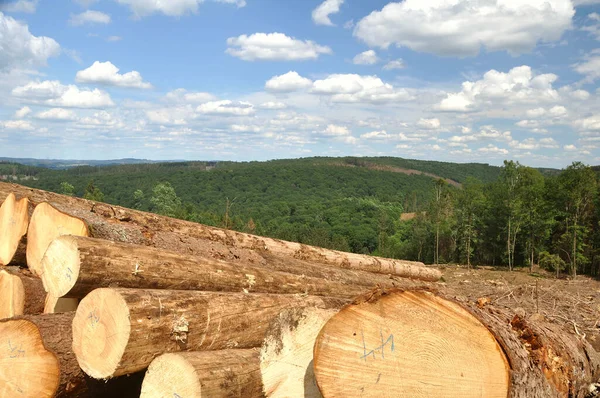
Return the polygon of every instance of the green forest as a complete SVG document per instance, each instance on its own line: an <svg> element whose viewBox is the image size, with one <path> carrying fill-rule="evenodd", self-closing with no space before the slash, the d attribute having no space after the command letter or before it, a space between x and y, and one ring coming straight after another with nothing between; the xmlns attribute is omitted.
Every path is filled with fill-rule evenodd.
<svg viewBox="0 0 600 398"><path fill-rule="evenodd" d="M438 263L527 267L537 264L553 272L598 274L600 270L599 242L600 202L596 169L576 162L563 170L530 168L513 161L505 161L502 167L474 163L460 164L385 157L371 158L341 158L310 158L261 162L189 162L121 165L96 167L85 166L54 170L10 163L0 163L0 176L25 185L171 216L220 227L345 251Z"/></svg>

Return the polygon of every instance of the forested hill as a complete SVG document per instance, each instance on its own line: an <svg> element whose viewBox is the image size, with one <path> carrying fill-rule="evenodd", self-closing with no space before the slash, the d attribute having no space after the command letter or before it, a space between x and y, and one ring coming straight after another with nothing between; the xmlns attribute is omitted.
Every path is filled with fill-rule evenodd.
<svg viewBox="0 0 600 398"><path fill-rule="evenodd" d="M212 225L225 226L280 238L359 252L373 252L377 246L378 230L386 223L391 225L402 212L412 212L423 209L432 196L435 183L440 177L457 187L470 176L489 183L497 178L501 168L482 164L459 164L385 157L373 158L326 158L322 157L260 162L177 162L153 164L132 164L95 167L87 166L56 170L12 164L0 164L0 175L10 178L16 174L19 183L61 193L61 182L72 185L74 194L82 197L91 180L102 195L105 202L152 211L159 211L152 199L157 183L169 182L181 204L172 212L176 216Z"/></svg>

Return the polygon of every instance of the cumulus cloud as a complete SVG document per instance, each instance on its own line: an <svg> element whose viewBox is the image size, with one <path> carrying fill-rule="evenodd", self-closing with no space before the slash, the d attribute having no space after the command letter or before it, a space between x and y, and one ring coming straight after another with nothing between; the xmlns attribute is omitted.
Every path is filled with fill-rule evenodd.
<svg viewBox="0 0 600 398"><path fill-rule="evenodd" d="M379 60L375 51L373 50L368 50L356 55L353 59L353 63L357 65L371 65L375 64L380 61Z"/></svg>
<svg viewBox="0 0 600 398"><path fill-rule="evenodd" d="M418 122L417 121L417 126L422 129L431 130L439 129L441 127L441 123L439 119L435 118L428 119L424 118L420 118Z"/></svg>
<svg viewBox="0 0 600 398"><path fill-rule="evenodd" d="M4 129L13 130L33 130L34 128L31 122L23 120L12 120L8 121L3 121L5 122L0 121L0 127L1 125Z"/></svg>
<svg viewBox="0 0 600 398"><path fill-rule="evenodd" d="M19 68L25 68L45 66L49 57L59 56L60 51L60 46L54 39L43 36L34 36L29 32L28 25L18 21L11 17L7 16L0 12L0 71L4 71Z"/></svg>
<svg viewBox="0 0 600 398"><path fill-rule="evenodd" d="M407 47L416 51L433 53L444 56L476 56L483 46L488 51L500 51L505 50L513 54L519 54L531 51L539 41L549 42L559 40L565 30L570 28L575 11L570 0L539 0L517 1L493 0L452 0L448 1L430 0L406 0L402 2L390 3L381 10L373 12L359 21L354 31L354 35L369 45L384 48L394 44L400 47Z"/></svg>
<svg viewBox="0 0 600 398"><path fill-rule="evenodd" d="M574 70L580 74L585 76L584 82L591 83L600 78L600 50L596 50L591 52L591 54L586 56L584 61L573 65Z"/></svg>
<svg viewBox="0 0 600 398"><path fill-rule="evenodd" d="M401 59L396 59L398 60L393 60L388 62L383 68L385 70L390 70L401 69L405 68L405 64L403 60Z"/></svg>
<svg viewBox="0 0 600 398"><path fill-rule="evenodd" d="M18 86L12 90L12 95L34 103L38 103L53 106L84 108L103 108L115 105L107 92L97 89L81 89L75 85L63 85L58 81L39 81L37 82L30 82L23 86Z"/></svg>
<svg viewBox="0 0 600 398"><path fill-rule="evenodd" d="M167 93L164 98L169 101L178 102L202 103L216 100L215 96L209 93L205 92L190 92L182 88L180 88Z"/></svg>
<svg viewBox="0 0 600 398"><path fill-rule="evenodd" d="M275 110L279 110L284 109L287 107L285 103L279 102L269 101L261 104L258 107L262 109Z"/></svg>
<svg viewBox="0 0 600 398"><path fill-rule="evenodd" d="M29 106L24 106L15 112L15 118L20 119L24 118L26 116L32 112L31 108L27 107Z"/></svg>
<svg viewBox="0 0 600 398"><path fill-rule="evenodd" d="M4 12L19 13L35 13L38 1L39 0L16 0L18 1L3 3L5 4L0 4L0 11Z"/></svg>
<svg viewBox="0 0 600 398"><path fill-rule="evenodd" d="M332 14L338 13L341 5L344 3L344 0L326 0L313 10L312 15L312 19L314 23L318 25L335 26L331 21L329 16Z"/></svg>
<svg viewBox="0 0 600 398"><path fill-rule="evenodd" d="M198 106L196 110L202 114L232 116L246 116L251 115L256 111L251 103L242 101L236 102L228 100L223 100L221 101L214 101L205 103Z"/></svg>
<svg viewBox="0 0 600 398"><path fill-rule="evenodd" d="M310 87L312 85L312 81L299 75L296 71L291 71L285 74L273 77L266 82L265 87L266 90L276 92L290 92Z"/></svg>
<svg viewBox="0 0 600 398"><path fill-rule="evenodd" d="M349 135L351 134L350 130L346 127L333 124L329 124L322 132L324 135L331 136L344 136Z"/></svg>
<svg viewBox="0 0 600 398"><path fill-rule="evenodd" d="M77 119L77 115L72 110L61 108L53 108L48 110L37 113L35 117L39 119L51 120L60 121L72 121Z"/></svg>
<svg viewBox="0 0 600 398"><path fill-rule="evenodd" d="M390 136L385 130L382 130L378 131L373 131L366 133L362 134L360 137L364 139L386 139L390 138Z"/></svg>
<svg viewBox="0 0 600 398"><path fill-rule="evenodd" d="M327 78L315 81L312 86L311 93L329 96L332 102L349 103L365 102L370 103L381 103L410 100L412 97L406 89L400 88L396 88L390 84L384 82L376 76L363 76L355 74L335 74L327 77Z"/></svg>
<svg viewBox="0 0 600 398"><path fill-rule="evenodd" d="M91 83L97 83L115 86L133 88L141 88L145 89L152 88L151 84L143 81L142 77L139 72L135 71L128 72L124 74L119 74L119 69L109 61L103 62L95 61L91 66L86 69L77 72L76 77L76 82Z"/></svg>
<svg viewBox="0 0 600 398"><path fill-rule="evenodd" d="M203 0L179 0L159 1L137 0L115 0L120 4L129 6L134 15L139 18L150 15L154 13L161 13L168 16L180 16L191 13L196 13L198 9L198 6Z"/></svg>
<svg viewBox="0 0 600 398"><path fill-rule="evenodd" d="M478 132L474 133L468 132L461 135L456 135L449 138L448 141L455 144L462 143L481 141L487 141L510 142L512 139L512 135L510 131L501 131L496 129L492 126L482 126Z"/></svg>
<svg viewBox="0 0 600 398"><path fill-rule="evenodd" d="M266 60L269 61L291 61L312 60L316 59L322 54L332 54L330 47L322 46L310 40L301 40L286 36L284 33L274 33L255 33L251 35L242 35L227 39L228 48L226 52L231 55L246 61Z"/></svg>
<svg viewBox="0 0 600 398"><path fill-rule="evenodd" d="M70 25L78 26L86 24L108 24L111 22L111 18L108 14L98 11L92 10L88 10L79 14L71 14L69 21Z"/></svg>
<svg viewBox="0 0 600 398"><path fill-rule="evenodd" d="M262 131L262 130L259 126L241 125L238 124L234 124L230 126L230 130L233 132L247 132L258 133Z"/></svg>
<svg viewBox="0 0 600 398"><path fill-rule="evenodd" d="M594 13L588 14L588 19L592 21L592 24L584 26L581 29L584 31L586 31L597 40L600 41L600 14L599 14L595 12Z"/></svg>
<svg viewBox="0 0 600 398"><path fill-rule="evenodd" d="M486 154L492 154L506 155L509 153L507 149L497 147L497 146L490 144L488 146L479 148L477 150L478 152Z"/></svg>
<svg viewBox="0 0 600 398"><path fill-rule="evenodd" d="M533 104L557 101L561 95L551 85L556 81L557 76L553 74L540 74L534 76L531 67L525 65L511 69L508 73L491 70L485 73L482 79L474 82L468 80L462 84L462 91L448 94L438 105L438 109L444 111L465 112L475 110L483 105L500 104Z"/></svg>
<svg viewBox="0 0 600 398"><path fill-rule="evenodd" d="M571 151L569 152L576 151L577 151L577 147L575 145L571 144L563 146L563 149L566 151Z"/></svg>

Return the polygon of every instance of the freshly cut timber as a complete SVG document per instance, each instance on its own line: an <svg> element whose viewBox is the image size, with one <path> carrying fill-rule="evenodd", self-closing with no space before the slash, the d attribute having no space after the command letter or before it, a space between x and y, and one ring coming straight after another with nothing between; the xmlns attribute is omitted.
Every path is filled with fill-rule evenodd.
<svg viewBox="0 0 600 398"><path fill-rule="evenodd" d="M141 398L154 398L175 397L198 398L202 397L221 398L237 397L242 398L255 398L264 397L260 375L259 360L259 354L257 349L232 349L224 350L197 352L168 353L155 358L150 365L146 374L142 385ZM296 396L292 394L287 396Z"/></svg>
<svg viewBox="0 0 600 398"><path fill-rule="evenodd" d="M80 302L73 323L73 348L81 368L89 375L95 378L107 378L136 372L146 368L155 357L161 354L176 351L197 351L233 348L252 348L260 346L267 326L283 309L310 306L321 308L339 308L346 301L332 298L301 295L281 295L162 290L122 289L101 288L93 291Z"/></svg>
<svg viewBox="0 0 600 398"><path fill-rule="evenodd" d="M213 257L247 263L267 263L266 257L274 257L288 261L293 259L330 265L334 267L359 270L394 275L422 280L437 281L442 273L437 269L425 267L423 263L374 257L331 250L226 230L185 221L68 196L61 195L8 183L0 183L0 199L14 192L37 203L48 202L57 209L72 216L83 219L90 227L91 236L116 241L152 246L187 254Z"/></svg>
<svg viewBox="0 0 600 398"><path fill-rule="evenodd" d="M12 263L21 265L25 264L26 235L29 223L30 207L30 203L28 198L23 198L17 201L16 196L10 192L0 207L0 266Z"/></svg>
<svg viewBox="0 0 600 398"><path fill-rule="evenodd" d="M58 390L60 379L60 367L58 357L46 348L39 330L35 324L27 320L21 319L9 319L0 321L0 345L3 351L3 356L0 362L0 397L53 397Z"/></svg>
<svg viewBox="0 0 600 398"><path fill-rule="evenodd" d="M57 297L50 293L46 295L43 309L43 313L48 314L71 312L77 311L76 310L80 299L74 298L69 298Z"/></svg>
<svg viewBox="0 0 600 398"><path fill-rule="evenodd" d="M312 398L323 398L317 387L313 369L313 350L316 338L324 325L338 310L305 307L285 310L272 322L266 333L260 356L260 367L263 389L265 396L273 398L297 397Z"/></svg>
<svg viewBox="0 0 600 398"><path fill-rule="evenodd" d="M39 278L33 277L29 275L28 271L19 269L15 267L7 267L7 269L14 268L14 271L0 270L0 319L21 315L26 315L39 314L43 312L46 293L45 293L42 282Z"/></svg>
<svg viewBox="0 0 600 398"><path fill-rule="evenodd" d="M84 374L78 364L72 349L72 323L74 312L52 315L40 315L21 317L0 321L0 346L8 347L6 360L0 361L0 397L65 397L138 396L143 376L139 373L128 378L117 378L108 382L95 380Z"/></svg>
<svg viewBox="0 0 600 398"><path fill-rule="evenodd" d="M376 284L366 274L365 279L357 278L351 275L335 280L330 280L302 275L304 268L298 267L291 273L270 270L265 267L233 263L206 258L183 255L154 248L85 237L71 236L60 236L51 243L42 260L42 279L46 290L53 296L82 298L95 288L115 286L127 288L139 288L276 293L302 293L334 297L345 297L352 298L368 290L364 285L370 283L370 289ZM385 286L393 286L392 280L378 281L378 278L373 278L379 282L385 282Z"/></svg>
<svg viewBox="0 0 600 398"><path fill-rule="evenodd" d="M41 267L41 260L50 243L57 237L63 235L70 235L89 236L88 228L85 222L80 219L59 211L49 204L44 202L37 205L33 212L27 234L27 264L30 270L36 275L40 276L42 272Z"/></svg>
<svg viewBox="0 0 600 398"><path fill-rule="evenodd" d="M595 389L600 370L599 354L584 339L548 322L541 316L525 319L510 309L481 304L481 308L474 303L451 298L442 298L440 294L422 290L406 291L391 290L373 292L360 298L337 313L325 324L316 341L314 351L314 371L319 388L324 397L369 397L392 396L431 397L584 397Z"/></svg>

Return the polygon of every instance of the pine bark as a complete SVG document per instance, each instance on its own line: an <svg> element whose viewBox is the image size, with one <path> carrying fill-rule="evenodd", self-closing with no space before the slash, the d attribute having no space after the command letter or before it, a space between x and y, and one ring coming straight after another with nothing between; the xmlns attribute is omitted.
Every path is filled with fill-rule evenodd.
<svg viewBox="0 0 600 398"><path fill-rule="evenodd" d="M364 272L352 273L341 270L334 280L321 270L308 270L317 276L308 276L305 267L290 263L286 268L287 272L276 271L262 266L249 265L180 254L145 246L134 245L100 239L72 236L61 236L51 243L42 261L42 279L49 294L59 297L82 298L96 288L115 286L126 288L220 291L274 293L288 294L301 293L322 296L351 298L376 285L391 287L395 284L393 280L382 276Z"/></svg>
<svg viewBox="0 0 600 398"><path fill-rule="evenodd" d="M155 357L163 353L182 351L198 351L237 348L253 348L261 345L267 326L283 309L310 306L321 308L339 308L345 300L331 298L299 295L284 295L206 292L165 290L119 289L95 289L80 302L73 324L73 347L81 367L89 375L96 378L107 378L136 372L146 368Z"/></svg>
<svg viewBox="0 0 600 398"><path fill-rule="evenodd" d="M175 397L198 398L204 397L219 398L259 398L264 397L260 369L260 355L257 349L233 349L212 351L173 353L163 354L152 361L145 376L140 398L152 398Z"/></svg>
<svg viewBox="0 0 600 398"><path fill-rule="evenodd" d="M0 200L12 192L28 197L35 203L48 202L58 210L84 220L90 228L90 236L116 241L156 247L192 255L209 255L215 258L255 264L265 263L268 256L280 258L287 261L293 259L328 265L334 267L388 274L423 280L438 280L441 275L439 270L426 267L421 263L401 260L387 259L331 250L221 229L111 205L24 187L16 184L0 183Z"/></svg>
<svg viewBox="0 0 600 398"><path fill-rule="evenodd" d="M46 293L43 287L43 283L39 278L32 276L29 271L15 267L8 267L0 271L0 319L14 316L39 314L43 313Z"/></svg>
<svg viewBox="0 0 600 398"><path fill-rule="evenodd" d="M483 303L477 304L437 292L417 291L376 291L343 308L322 329L315 345L315 372L318 384L325 398L332 396L383 396L391 394L419 397L452 395L452 391L462 391L460 396L507 396L516 398L543 397L571 397L584 398L595 394L600 373L600 356L582 336L570 333L539 315L526 319L510 308L503 308ZM497 353L489 347L491 338L496 342L507 364L504 371ZM386 301L394 299L404 294L406 299L394 305L392 311L386 311ZM435 381L427 382L433 376L431 366L436 368ZM487 332L472 333L483 326ZM331 360L331 354L338 354L335 362ZM488 331L491 337L483 338ZM400 377L404 382L396 383Z"/></svg>

